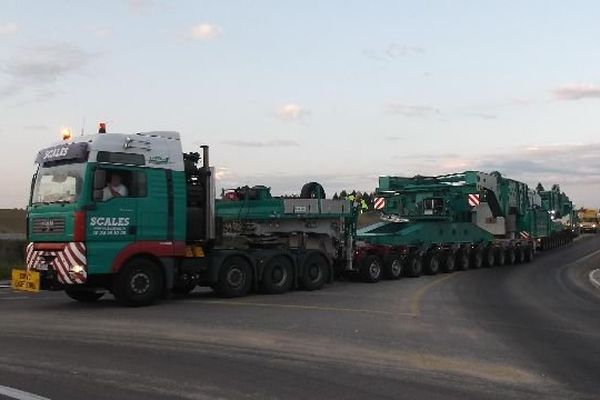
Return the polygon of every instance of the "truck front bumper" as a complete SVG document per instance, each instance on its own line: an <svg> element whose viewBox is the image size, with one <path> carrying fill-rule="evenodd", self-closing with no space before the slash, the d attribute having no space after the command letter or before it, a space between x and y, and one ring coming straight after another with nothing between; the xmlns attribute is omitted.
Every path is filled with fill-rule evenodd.
<svg viewBox="0 0 600 400"><path fill-rule="evenodd" d="M34 243L32 242L28 244L26 251L26 262L28 270L34 270L40 272L41 286L42 289L60 289L63 285L80 284L84 284L87 279L87 267L86 248L84 243L80 242L54 243Z"/></svg>

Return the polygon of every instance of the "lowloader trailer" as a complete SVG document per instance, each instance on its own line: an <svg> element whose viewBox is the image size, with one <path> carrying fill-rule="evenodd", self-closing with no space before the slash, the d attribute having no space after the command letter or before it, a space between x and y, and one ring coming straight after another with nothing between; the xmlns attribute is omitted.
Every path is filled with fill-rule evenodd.
<svg viewBox="0 0 600 400"><path fill-rule="evenodd" d="M573 232L554 220L566 212L570 214L570 209L565 206L564 210L550 210L543 207L542 196L523 183L503 177L499 172L487 173L476 171L432 177L416 176L412 178L388 176L380 177L375 202L381 209L383 221L358 230L354 262L360 266L365 279L374 282L384 276L396 278L402 275L415 276L481 267L528 262L533 260L536 250L549 248L570 242L573 237Z"/></svg>

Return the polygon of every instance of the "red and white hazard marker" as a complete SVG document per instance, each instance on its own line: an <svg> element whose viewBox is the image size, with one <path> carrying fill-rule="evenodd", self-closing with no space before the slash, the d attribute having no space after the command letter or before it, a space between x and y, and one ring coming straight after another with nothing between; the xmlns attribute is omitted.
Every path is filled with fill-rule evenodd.
<svg viewBox="0 0 600 400"><path fill-rule="evenodd" d="M479 194L475 193L475 194L470 193L472 194L468 194L468 203L471 207L475 207L479 205L480 203L480 201Z"/></svg>
<svg viewBox="0 0 600 400"><path fill-rule="evenodd" d="M526 231L522 231L521 230L520 235L523 239L529 239L531 238L530 234Z"/></svg>
<svg viewBox="0 0 600 400"><path fill-rule="evenodd" d="M381 197L379 197L374 199L374 209L379 210L384 208L385 206L385 198Z"/></svg>

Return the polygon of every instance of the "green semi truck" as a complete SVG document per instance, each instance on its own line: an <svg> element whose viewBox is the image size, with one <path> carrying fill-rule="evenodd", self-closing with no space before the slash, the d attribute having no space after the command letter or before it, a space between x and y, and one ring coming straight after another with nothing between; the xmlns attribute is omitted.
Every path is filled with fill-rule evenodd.
<svg viewBox="0 0 600 400"><path fill-rule="evenodd" d="M530 190L525 184L501 176L474 171L435 177L380 177L376 203L383 221L357 231L358 206L347 200L327 200L322 186L315 182L306 183L297 197L274 197L267 186L240 187L223 191L220 199L216 200L214 168L210 166L208 146L202 146L202 153L183 153L179 133L161 131L130 134L107 133L103 125L97 134L72 137L38 152L27 216L28 240L25 271L13 270L13 287L23 290L64 290L69 297L82 302L95 301L110 291L119 303L132 306L147 305L172 293L186 294L197 286L208 286L224 297L242 296L251 291L276 294L296 288L318 290L338 275L352 275L368 282L479 267L532 261L537 248L550 248L572 240L572 232L559 222L568 209L562 196L560 211L544 208L541 194Z"/></svg>
<svg viewBox="0 0 600 400"><path fill-rule="evenodd" d="M14 271L13 285L17 288L63 290L72 298L81 301L95 301L109 290L120 303L127 305L145 305L164 295L188 292L198 285L210 286L222 296L241 296L254 289L270 293L281 293L298 286L311 290L319 289L333 278L333 265L348 264L344 268L352 268L351 243L356 218L349 201L324 199L316 192L309 190L306 198L292 199L256 198L269 193L255 189L237 192L238 201L215 204L214 170L209 164L208 146L202 146L202 153L183 153L179 134L174 132L150 132L131 134L106 133L102 126L99 133L72 138L40 151L36 159L37 169L32 181L27 223L29 243L26 250L27 271ZM230 224L220 224L215 209L220 209L226 221L232 212L245 218L244 228L249 229L251 216L265 211L269 221L254 238L271 235L268 229L286 230L286 234L277 232L278 242L266 240L259 244L241 231L236 241ZM247 213L243 206L252 199L253 213Z"/></svg>

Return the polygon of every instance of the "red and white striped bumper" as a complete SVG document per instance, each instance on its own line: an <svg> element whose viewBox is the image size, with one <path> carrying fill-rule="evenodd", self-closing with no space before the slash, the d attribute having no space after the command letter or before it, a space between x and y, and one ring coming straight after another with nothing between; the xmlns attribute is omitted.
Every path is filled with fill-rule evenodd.
<svg viewBox="0 0 600 400"><path fill-rule="evenodd" d="M80 242L70 242L46 247L41 244L29 243L26 249L26 262L28 270L45 271L51 268L55 273L60 284L84 284L87 278L87 269L86 248L84 243Z"/></svg>

